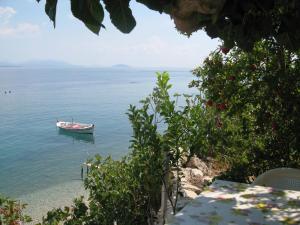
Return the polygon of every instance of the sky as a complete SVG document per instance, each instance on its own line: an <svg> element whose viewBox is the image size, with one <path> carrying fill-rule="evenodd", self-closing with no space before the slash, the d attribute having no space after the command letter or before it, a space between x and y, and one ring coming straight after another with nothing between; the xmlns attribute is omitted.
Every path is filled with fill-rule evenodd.
<svg viewBox="0 0 300 225"><path fill-rule="evenodd" d="M175 29L175 25L168 15L149 10L143 5L131 0L131 7L137 22L135 29L129 34L124 34L117 30L110 22L108 13L106 12L104 23L106 29L101 30L99 36L95 35L86 28L82 22L73 17L71 13L69 0L59 0L57 8L57 21L55 29L44 11L45 0L41 0L39 4L34 0L0 0L0 61L16 63L21 62L40 60L54 60L61 61L76 65L91 66L109 66L117 64L125 64L136 67L178 67L193 68L200 64L209 53L217 48L220 44L219 40L210 38L202 30L195 33L190 37L181 34Z"/></svg>

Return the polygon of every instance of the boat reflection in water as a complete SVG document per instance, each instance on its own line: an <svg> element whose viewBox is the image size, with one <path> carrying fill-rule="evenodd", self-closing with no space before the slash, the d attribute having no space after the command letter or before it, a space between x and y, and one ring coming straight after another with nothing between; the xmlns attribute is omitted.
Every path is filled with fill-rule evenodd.
<svg viewBox="0 0 300 225"><path fill-rule="evenodd" d="M95 143L95 139L93 134L85 134L70 132L59 129L58 131L59 135L61 135L69 137L73 139L73 143L75 141L88 143L93 144Z"/></svg>

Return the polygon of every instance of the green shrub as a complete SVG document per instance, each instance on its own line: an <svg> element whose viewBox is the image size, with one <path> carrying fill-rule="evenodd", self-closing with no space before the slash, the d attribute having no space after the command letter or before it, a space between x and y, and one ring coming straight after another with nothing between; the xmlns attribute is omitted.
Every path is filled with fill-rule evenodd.
<svg viewBox="0 0 300 225"><path fill-rule="evenodd" d="M22 204L19 202L12 200L8 198L2 197L0 194L0 225L16 225L21 223L19 222L30 222L31 220L31 218L29 216L25 215L22 214L22 210L25 209L26 205L27 204Z"/></svg>
<svg viewBox="0 0 300 225"><path fill-rule="evenodd" d="M110 158L103 159L97 155L91 162L92 165L88 176L85 181L85 188L89 190L89 198L86 204L82 198L77 200L72 208L58 209L48 212L47 217L43 219L43 224L52 224L60 221L66 224L95 224L112 225L115 221L119 225L126 225L153 224L156 216L160 207L162 182L165 173L164 168L165 161L164 160L165 151L170 150L166 145L164 136L157 131L158 117L162 118L170 116L170 111L174 110L173 106L174 102L169 101L168 89L170 88L168 74L158 74L158 82L153 94L143 100L141 109L131 105L128 112L128 116L132 126L133 132L133 136L130 147L131 151L128 155L121 160L116 161Z"/></svg>
<svg viewBox="0 0 300 225"><path fill-rule="evenodd" d="M217 140L215 144L223 146L223 150L217 148L215 154L228 157L233 169L230 174L231 179L239 181L248 181L249 176L255 176L269 169L280 167L300 167L300 67L299 52L291 52L279 46L274 41L264 41L256 44L253 51L248 53L236 48L226 55L219 51L215 51L204 61L204 65L194 70L194 73L198 79L192 82L191 86L198 87L205 98L207 110L212 110L220 123L220 135L215 136Z"/></svg>

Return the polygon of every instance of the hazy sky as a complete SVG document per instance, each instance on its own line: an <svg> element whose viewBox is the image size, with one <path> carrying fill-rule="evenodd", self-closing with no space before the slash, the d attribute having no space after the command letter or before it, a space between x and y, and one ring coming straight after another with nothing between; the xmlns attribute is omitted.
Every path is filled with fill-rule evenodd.
<svg viewBox="0 0 300 225"><path fill-rule="evenodd" d="M220 43L217 39L212 40L203 31L195 33L189 38L178 33L174 27L173 21L166 14L162 15L156 12L148 10L145 6L132 1L131 6L137 22L136 28L129 34L124 34L120 32L111 24L107 15L106 15L104 23L106 30L101 30L99 36L95 35L86 28L83 23L72 16L70 9L70 0L59 0L57 11L57 25L55 30L44 12L44 8L45 0L42 0L39 4L34 0L0 0L0 61L4 61L17 62L35 60L59 60L74 64L97 66L108 66L116 64L127 64L133 66L148 67L157 66L180 67L187 67L191 68L200 64L205 56L211 51L217 48Z"/></svg>

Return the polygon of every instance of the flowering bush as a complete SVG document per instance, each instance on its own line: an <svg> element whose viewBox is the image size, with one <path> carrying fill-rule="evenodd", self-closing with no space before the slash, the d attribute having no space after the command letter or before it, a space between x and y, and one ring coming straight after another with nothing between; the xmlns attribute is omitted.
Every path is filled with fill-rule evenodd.
<svg viewBox="0 0 300 225"><path fill-rule="evenodd" d="M221 135L216 142L223 147L215 150L215 154L226 158L230 161L233 168L231 178L235 180L245 180L250 176L257 175L269 169L280 167L300 167L300 75L300 52L292 52L280 46L275 42L271 40L257 43L250 54L237 48L232 49L229 53L221 49L212 53L204 62L203 66L195 69L194 73L198 79L192 82L191 86L198 87L205 98L207 110L213 110L216 118L216 126L220 128Z"/></svg>

